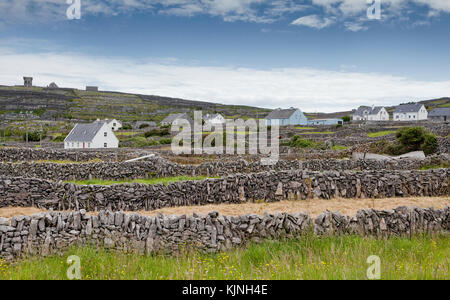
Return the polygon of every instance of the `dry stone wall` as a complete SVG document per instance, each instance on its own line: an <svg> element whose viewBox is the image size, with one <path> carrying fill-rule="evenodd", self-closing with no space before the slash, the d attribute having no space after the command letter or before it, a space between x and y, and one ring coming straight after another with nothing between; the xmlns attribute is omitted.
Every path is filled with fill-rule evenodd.
<svg viewBox="0 0 450 300"><path fill-rule="evenodd" d="M189 248L206 252L219 252L242 246L249 242L260 242L266 239L298 238L311 233L318 235L334 235L355 234L366 236L386 237L393 236L409 236L420 233L437 234L442 233L446 234L450 229L450 206L442 210L400 207L393 210L360 210L355 216L344 216L337 212L326 212L313 219L306 213L289 214L285 213L257 215L247 215L231 217L212 212L207 215L173 216L159 215L155 217L120 212L102 211L97 215L88 215L85 210L66 212L54 212L42 213L31 216L18 216L11 219L0 218L0 257L12 259L25 255L40 255L45 256L55 253L60 253L72 245L91 245L144 254L148 254L160 252L175 253Z"/></svg>
<svg viewBox="0 0 450 300"><path fill-rule="evenodd" d="M208 179L201 181L192 181L178 182L167 184L148 185L136 183L105 186L96 185L84 186L74 184L19 177L0 177L0 207L13 206L33 206L41 208L60 210L75 209L85 209L89 211L97 211L102 209L132 211L161 209L165 207L186 206L227 203L240 203L250 201L276 201L282 199L307 199L316 198L329 199L334 197L353 198L365 197L372 198L383 198L409 196L449 196L449 169L437 169L426 171L335 171L317 172L297 170L293 171L267 172L248 174L239 174L218 179Z"/></svg>
<svg viewBox="0 0 450 300"><path fill-rule="evenodd" d="M105 150L94 149L90 150L86 149L80 150L48 149L38 149L16 148L0 148L0 162L14 162L27 161L48 160L77 161L75 162L89 161L97 159L104 161L111 161L109 162L121 161L135 158L141 156L150 154L148 151L140 150L105 149Z"/></svg>
<svg viewBox="0 0 450 300"><path fill-rule="evenodd" d="M424 166L450 164L450 155L443 154L429 157L423 160L403 159L386 161L368 160L335 160L331 159L302 161L296 160L281 160L274 166L263 166L259 160L251 162L241 159L211 162L207 162L197 166L177 164L158 157L147 161L112 163L65 164L51 163L0 163L0 175L15 177L25 176L32 178L39 178L57 181L62 180L79 180L94 179L116 180L155 177L182 176L182 175L195 176L199 175L216 177L239 173L255 173L273 170L277 171L288 170L309 170L313 171L334 170L411 170L418 169Z"/></svg>

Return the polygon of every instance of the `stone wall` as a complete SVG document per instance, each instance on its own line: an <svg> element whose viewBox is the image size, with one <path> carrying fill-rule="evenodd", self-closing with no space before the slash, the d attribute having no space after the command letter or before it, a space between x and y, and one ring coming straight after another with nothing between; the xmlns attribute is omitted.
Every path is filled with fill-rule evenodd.
<svg viewBox="0 0 450 300"><path fill-rule="evenodd" d="M132 211L159 209L165 207L203 205L214 203L240 203L250 201L276 201L282 199L305 199L318 198L329 199L334 197L353 198L383 198L409 196L449 196L449 169L437 169L426 171L335 171L317 172L297 170L293 171L267 172L247 174L238 174L218 179L208 179L201 181L192 181L178 182L167 184L148 185L135 183L106 186L93 185L87 186L36 179L16 177L0 177L0 207L15 206L13 207L33 206L41 208L60 210L75 209L85 209L89 211L97 211L102 209Z"/></svg>
<svg viewBox="0 0 450 300"><path fill-rule="evenodd" d="M450 155L444 154L427 157L425 160L404 159L388 161L364 160L333 160L335 159L302 161L296 160L281 160L274 166L267 166L261 165L260 160L249 162L243 159L225 160L203 163L199 165L182 165L157 157L145 161L117 163L113 162L80 164L36 163L25 162L21 163L0 163L0 175L15 177L25 176L31 178L38 178L52 180L74 180L99 179L114 180L187 175L222 176L239 173L255 173L273 170L277 171L286 170L309 170L313 171L334 170L340 171L347 170L409 170L420 169L422 166L448 164L450 163Z"/></svg>
<svg viewBox="0 0 450 300"><path fill-rule="evenodd" d="M152 217L120 212L102 211L97 215L89 215L84 210L68 212L54 212L42 213L31 216L18 216L11 219L0 218L0 257L11 259L24 255L39 255L46 256L53 253L59 253L73 245L91 245L124 251L149 254L157 252L174 253L187 248L209 252L224 251L244 245L249 242L260 242L265 239L296 238L312 233L319 235L332 235L355 234L366 236L386 237L393 236L409 236L420 233L436 234L449 232L450 228L450 206L442 210L400 207L393 210L376 211L371 209L358 211L355 216L344 216L339 213L326 212L314 219L305 213L289 214L285 213L257 215L246 215L234 217L223 216L213 211L205 216L195 214L191 216L170 216L160 215Z"/></svg>
<svg viewBox="0 0 450 300"><path fill-rule="evenodd" d="M119 149L94 149L90 150L86 149L80 150L76 150L72 149L68 150L60 149L38 149L16 148L0 148L0 162L36 161L39 160L61 160L81 162L82 161L88 161L98 159L104 161L121 161L135 158L141 156L151 154L148 151L136 149L129 150Z"/></svg>

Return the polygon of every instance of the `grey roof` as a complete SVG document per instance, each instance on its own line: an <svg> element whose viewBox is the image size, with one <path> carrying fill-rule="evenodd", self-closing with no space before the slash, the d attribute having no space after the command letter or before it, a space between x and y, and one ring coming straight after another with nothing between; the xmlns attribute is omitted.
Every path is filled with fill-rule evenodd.
<svg viewBox="0 0 450 300"><path fill-rule="evenodd" d="M75 126L69 134L64 141L67 142L91 142L105 123L105 121L96 121L96 122L88 124L76 124Z"/></svg>
<svg viewBox="0 0 450 300"><path fill-rule="evenodd" d="M379 113L379 111L384 107L380 106L371 107L367 106L361 106L355 111L354 115L358 116L371 115L375 115Z"/></svg>
<svg viewBox="0 0 450 300"><path fill-rule="evenodd" d="M403 113L420 112L418 111L422 108L423 104L416 103L414 104L406 104L400 105L396 107L394 113Z"/></svg>
<svg viewBox="0 0 450 300"><path fill-rule="evenodd" d="M288 119L299 109L291 108L289 109L277 109L271 112L265 119Z"/></svg>
<svg viewBox="0 0 450 300"><path fill-rule="evenodd" d="M432 111L429 113L429 117L437 117L446 116L450 116L450 107L445 107L443 108L436 108Z"/></svg>
<svg viewBox="0 0 450 300"><path fill-rule="evenodd" d="M182 113L178 114L172 114L168 116L161 121L161 123L167 123L171 124L172 123L176 120L179 119L183 119L187 120L191 123L192 121L190 117L185 113Z"/></svg>

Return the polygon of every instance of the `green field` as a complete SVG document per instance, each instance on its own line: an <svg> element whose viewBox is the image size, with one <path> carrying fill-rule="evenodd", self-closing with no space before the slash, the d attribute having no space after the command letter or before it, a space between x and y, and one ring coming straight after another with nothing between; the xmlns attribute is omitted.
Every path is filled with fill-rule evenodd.
<svg viewBox="0 0 450 300"><path fill-rule="evenodd" d="M396 131L379 131L381 132L368 133L367 135L372 138L385 136L396 133Z"/></svg>
<svg viewBox="0 0 450 300"><path fill-rule="evenodd" d="M105 180L97 179L87 180L65 181L67 182L74 183L80 185L111 185L118 184L135 183L139 183L151 185L162 183L166 185L169 183L181 181L194 181L203 180L212 177L198 176L175 176L177 177L172 177L152 178L144 179L122 180Z"/></svg>
<svg viewBox="0 0 450 300"><path fill-rule="evenodd" d="M258 245L252 245L246 248L215 254L203 254L196 252L184 252L175 256L161 255L147 256L89 248L73 248L63 256L55 256L44 258L29 258L10 265L0 261L0 279L67 279L67 257L74 254L81 258L81 279L202 279L231 279L276 279L367 279L366 274L368 268L367 257L374 255L380 256L381 266L380 274L382 279L450 279L449 270L450 265L448 251L450 247L450 238L442 236L435 237L425 236L416 237L412 239L394 237L387 240L380 240L373 238L363 238L355 236L329 237L305 236L299 240L281 241L267 241Z"/></svg>

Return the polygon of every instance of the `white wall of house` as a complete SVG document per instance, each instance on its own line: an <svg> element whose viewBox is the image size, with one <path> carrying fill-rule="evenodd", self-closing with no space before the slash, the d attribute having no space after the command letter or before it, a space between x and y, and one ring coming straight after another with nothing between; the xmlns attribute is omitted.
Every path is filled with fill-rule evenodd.
<svg viewBox="0 0 450 300"><path fill-rule="evenodd" d="M64 142L64 149L87 149L110 148L118 148L119 145L119 141L107 123L104 123L103 125L94 138L90 141L84 141Z"/></svg>
<svg viewBox="0 0 450 300"><path fill-rule="evenodd" d="M425 107L423 105L419 111L419 112L398 113L394 113L394 116L393 120L396 121L414 121L427 120L428 118L428 112Z"/></svg>
<svg viewBox="0 0 450 300"><path fill-rule="evenodd" d="M389 114L384 107L376 114L372 114L368 115L368 120L371 121L389 121Z"/></svg>
<svg viewBox="0 0 450 300"><path fill-rule="evenodd" d="M116 131L120 129L121 127L122 129L122 123L119 121L115 119L108 121L108 126L110 127L112 131Z"/></svg>
<svg viewBox="0 0 450 300"><path fill-rule="evenodd" d="M213 118L208 120L207 123L209 123L213 125L216 124L225 124L226 120L225 119L222 115L218 114L220 115L217 115Z"/></svg>

